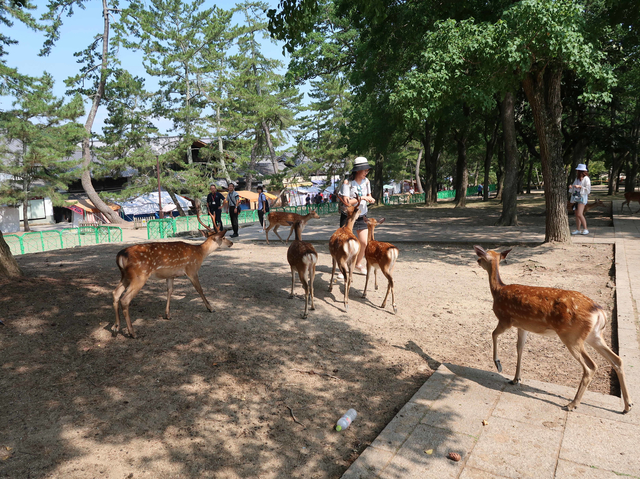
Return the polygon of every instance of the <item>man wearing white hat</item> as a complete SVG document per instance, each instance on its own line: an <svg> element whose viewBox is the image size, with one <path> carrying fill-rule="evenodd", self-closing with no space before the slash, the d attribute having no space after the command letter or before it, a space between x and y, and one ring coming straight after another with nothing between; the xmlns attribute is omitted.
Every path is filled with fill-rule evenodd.
<svg viewBox="0 0 640 479"><path fill-rule="evenodd" d="M571 197L570 202L575 204L575 214L577 229L570 234L575 235L580 234L588 236L589 232L584 214L585 207L588 202L588 196L591 189L591 185L586 164L580 164L576 167L577 175L575 181L570 187Z"/></svg>

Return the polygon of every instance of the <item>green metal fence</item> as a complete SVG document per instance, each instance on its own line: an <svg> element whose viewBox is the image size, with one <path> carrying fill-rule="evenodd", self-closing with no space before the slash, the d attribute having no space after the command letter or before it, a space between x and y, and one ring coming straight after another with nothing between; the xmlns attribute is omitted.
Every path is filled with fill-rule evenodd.
<svg viewBox="0 0 640 479"><path fill-rule="evenodd" d="M424 203L425 199L425 193L420 194L408 195L390 195L387 199L383 199L383 203L387 205L394 205L413 204ZM456 190L446 190L437 192L437 199L446 199L455 198ZM466 196L473 196L477 195L477 186L471 186L467 188ZM489 191L492 192L496 190L496 185L494 184L489 185Z"/></svg>
<svg viewBox="0 0 640 479"><path fill-rule="evenodd" d="M151 220L147 222L147 229L148 239L162 239L176 236L178 233L200 229L202 228L196 216L180 216L180 217ZM257 210L242 210L238 216L238 224L256 223L259 219ZM221 220L224 227L231 227L230 217L227 213L222 213ZM201 216L202 221L208 226L212 228L213 224L210 217L208 216Z"/></svg>
<svg viewBox="0 0 640 479"><path fill-rule="evenodd" d="M339 204L337 203L323 203L319 204L313 204L301 206L296 206L282 207L272 208L272 211L294 213L302 215L305 215L309 213L314 210L320 215L324 215L328 214L337 213Z"/></svg>
<svg viewBox="0 0 640 479"><path fill-rule="evenodd" d="M114 226L100 226L96 227L89 227L69 228L61 230L33 232L29 232L22 235L4 235L4 238L8 245L13 255L17 255L69 248L80 246L93 245L102 243L121 242L123 239L122 228Z"/></svg>

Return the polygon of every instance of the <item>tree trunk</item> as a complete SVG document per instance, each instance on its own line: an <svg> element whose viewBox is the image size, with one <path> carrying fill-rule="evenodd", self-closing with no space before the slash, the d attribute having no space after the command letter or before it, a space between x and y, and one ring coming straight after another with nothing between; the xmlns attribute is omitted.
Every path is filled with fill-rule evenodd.
<svg viewBox="0 0 640 479"><path fill-rule="evenodd" d="M23 213L23 226L24 232L31 232L28 220L28 212L29 190L29 183L27 179L23 179L23 186L24 200L22 205Z"/></svg>
<svg viewBox="0 0 640 479"><path fill-rule="evenodd" d="M227 170L226 165L224 158L224 147L222 138L221 133L221 123L220 106L218 103L217 110L217 129L218 139L219 161L221 166L222 172L228 184L232 181Z"/></svg>
<svg viewBox="0 0 640 479"><path fill-rule="evenodd" d="M514 108L515 96L513 92L507 92L501 106L501 116L503 129L505 160L505 166L504 185L502 195L502 211L501 216L496 225L499 226L518 226L517 213L518 162L518 153L516 141L515 120L515 112Z"/></svg>
<svg viewBox="0 0 640 479"><path fill-rule="evenodd" d="M424 192L423 189L420 177L420 169L421 161L424 150L422 147L419 151L417 160L416 161L415 175L417 188L416 189L416 190L418 194L422 194Z"/></svg>
<svg viewBox="0 0 640 479"><path fill-rule="evenodd" d="M0 278L5 277L12 278L21 276L22 272L19 267L15 259L12 254L8 245L4 239L2 232L0 230Z"/></svg>
<svg viewBox="0 0 640 479"><path fill-rule="evenodd" d="M504 136L502 133L499 137L497 144L497 169L496 174L497 178L496 193L496 200L502 201L503 188L504 180Z"/></svg>
<svg viewBox="0 0 640 479"><path fill-rule="evenodd" d="M432 125L427 121L425 121L425 128L424 135L421 139L424 151L425 163L425 205L437 204L437 171L439 160L444 144L446 129L442 124L437 127L434 142L433 152L431 149L431 142L432 138L431 129Z"/></svg>
<svg viewBox="0 0 640 479"><path fill-rule="evenodd" d="M525 152L526 157L528 160L529 165L528 169L527 182L527 186L526 193L529 194L531 193L532 174L534 158L527 149Z"/></svg>
<svg viewBox="0 0 640 479"><path fill-rule="evenodd" d="M279 174L278 163L275 152L272 142L269 127L266 121L262 120L262 128L264 132L266 140L267 145L269 149L271 159L275 175Z"/></svg>
<svg viewBox="0 0 640 479"><path fill-rule="evenodd" d="M180 216L186 216L186 214L182 208L178 200L174 191L169 189L167 189L167 191L171 198L174 204L175 204Z"/></svg>
<svg viewBox="0 0 640 479"><path fill-rule="evenodd" d="M104 27L102 39L103 44L102 53L101 78L96 92L94 96L91 108L85 124L85 129L87 132L87 137L82 140L82 172L81 181L83 188L90 200L101 213L112 223L124 223L123 219L105 203L101 199L96 192L91 181L91 172L90 167L92 158L91 157L90 140L92 128L99 105L104 94L107 74L107 64L109 33L109 17L110 13L107 4L107 0L102 0L103 9Z"/></svg>
<svg viewBox="0 0 640 479"><path fill-rule="evenodd" d="M484 167L483 192L483 201L488 201L490 193L489 188L491 163L493 156L496 143L498 137L499 121L495 121L495 125L493 129L492 135L490 139L486 144Z"/></svg>
<svg viewBox="0 0 640 479"><path fill-rule="evenodd" d="M456 188L455 205L456 208L460 207L461 208L466 206L466 191L468 187L467 149L466 144L469 129L468 120L470 113L469 107L465 104L463 105L464 124L456 136L458 156L456 164L456 169L455 190Z"/></svg>
<svg viewBox="0 0 640 479"><path fill-rule="evenodd" d="M542 165L546 208L546 223L545 242L554 242L567 243L571 242L568 218L566 211L567 196L566 187L566 176L562 152L562 140L561 123L562 117L561 90L562 68L558 65L548 64L539 71L532 71L528 73L523 81L523 87L531 108L538 138Z"/></svg>
<svg viewBox="0 0 640 479"><path fill-rule="evenodd" d="M573 147L571 158L571 168L568 175L567 184L567 189L574 181L576 177L576 168L579 163L584 163L584 159L588 145L588 142L586 138L580 138Z"/></svg>

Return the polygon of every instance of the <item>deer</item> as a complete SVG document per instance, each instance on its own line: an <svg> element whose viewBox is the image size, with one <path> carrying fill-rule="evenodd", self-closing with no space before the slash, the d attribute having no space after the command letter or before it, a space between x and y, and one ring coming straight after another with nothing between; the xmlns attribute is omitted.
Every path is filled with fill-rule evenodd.
<svg viewBox="0 0 640 479"><path fill-rule="evenodd" d="M281 242L285 242L286 245L294 230L294 225L297 221L301 221L301 231L303 231L308 221L313 218L318 220L319 216L315 210L313 210L305 216L299 214L282 212L270 212L268 215L269 226L265 229L266 243L269 244L268 233L273 227L273 232L277 235ZM286 242L281 238L277 231L280 226L286 226L291 224L291 229Z"/></svg>
<svg viewBox="0 0 640 479"><path fill-rule="evenodd" d="M631 214L630 202L636 201L640 203L640 192L626 192L624 195L625 199L622 203L621 207L621 211L622 213L625 203L628 207ZM638 213L640 211L640 207L635 213L632 214L634 214Z"/></svg>
<svg viewBox="0 0 640 479"><path fill-rule="evenodd" d="M366 299L367 287L372 269L374 273L374 284L375 290L378 290L377 275L377 270L380 269L388 281L388 288L383 302L379 308L385 309L390 290L392 297L392 305L394 314L397 314L397 308L395 300L394 283L392 273L399 254L399 249L390 243L375 241L374 236L374 230L376 226L384 223L385 217L378 221L373 218L367 218L366 222L368 229L368 242L365 251L365 256L367 263L367 272L364 289L362 297Z"/></svg>
<svg viewBox="0 0 640 479"><path fill-rule="evenodd" d="M593 201L595 202L589 203L585 206L583 214L585 214L590 210L597 207L604 207L605 203L601 200L597 199ZM569 214L574 213L574 209L576 205L577 204L569 202L567 203L567 207Z"/></svg>
<svg viewBox="0 0 640 479"><path fill-rule="evenodd" d="M628 390L624 372L622 359L607 346L601 335L606 326L607 317L602 307L580 292L552 288L528 286L514 284L506 285L501 281L499 273L499 263L507 257L511 249L501 252L491 250L487 251L479 246L474 246L479 265L488 272L490 288L493 298L493 310L498 320L498 324L492 334L493 344L493 359L499 373L503 370L498 356L497 345L498 337L508 329L514 327L518 329L517 350L517 363L515 377L510 383L515 385L521 382L521 366L523 349L529 332L545 335L555 333L583 368L583 376L574 399L564 407L570 411L577 408L596 371L597 366L587 353L584 343L589 344L612 365L617 374L624 402L624 413L628 413L633 405Z"/></svg>
<svg viewBox="0 0 640 479"><path fill-rule="evenodd" d="M301 240L302 227L302 220L297 220L293 225L295 235L295 239L288 248L287 255L287 259L291 269L291 290L290 299L294 298L295 272L297 271L300 281L304 287L305 295L305 309L301 319L308 318L309 302L309 297L311 304L310 310L315 310L314 301L314 281L318 256L316 251L312 244Z"/></svg>
<svg viewBox="0 0 640 479"><path fill-rule="evenodd" d="M329 243L329 248L332 259L332 269L331 280L329 284L329 292L332 291L336 266L337 264L344 277L345 283L344 301L345 311L348 311L348 302L349 290L351 285L353 272L358 254L360 250L360 242L353 232L353 226L360 214L359 206L360 204L360 197L356 196L357 202L355 205L346 207L347 219L345 225L337 230L331 237Z"/></svg>
<svg viewBox="0 0 640 479"><path fill-rule="evenodd" d="M116 261L121 273L121 280L113 292L113 303L116 319L111 331L114 337L118 334L120 327L119 307L121 307L126 321L128 333L132 339L137 337L132 325L129 312L129 305L151 276L160 279L166 279L168 293L165 314L165 319L171 319L170 312L170 305L174 279L179 276L186 275L200 295L207 309L213 313L213 309L202 289L199 279L198 272L205 258L222 245L230 247L234 244L225 237L226 230L220 230L217 226L214 218L212 218L215 229L210 228L200 219L200 202L196 200L196 212L198 220L207 230L199 230L207 238L201 244L195 245L184 242L155 242L139 244L127 247L119 252L116 257Z"/></svg>

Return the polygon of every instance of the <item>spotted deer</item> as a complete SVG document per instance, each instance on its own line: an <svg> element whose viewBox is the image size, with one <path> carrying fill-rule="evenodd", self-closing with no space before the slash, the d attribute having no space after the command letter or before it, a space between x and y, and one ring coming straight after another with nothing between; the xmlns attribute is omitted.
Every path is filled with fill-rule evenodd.
<svg viewBox="0 0 640 479"><path fill-rule="evenodd" d="M398 248L389 243L375 241L374 234L374 230L376 226L384 223L385 217L378 221L373 218L367 218L366 222L368 229L368 242L365 251L365 256L367 263L367 272L364 290L362 297L366 298L367 287L372 269L374 273L374 289L378 290L377 275L377 270L381 270L388 281L388 288L383 302L380 307L385 309L390 290L392 295L392 305L395 315L397 312L394 289L393 270L399 254Z"/></svg>
<svg viewBox="0 0 640 479"><path fill-rule="evenodd" d="M597 366L587 353L584 343L589 344L609 362L617 373L624 402L624 413L628 413L633 405L628 391L621 358L612 351L603 340L601 335L606 325L606 315L601 306L579 292L551 288L527 286L514 284L506 285L501 281L499 273L499 264L511 250L500 252L484 249L479 246L474 246L479 265L488 272L490 288L494 300L493 310L498 320L498 324L492 335L493 341L493 358L498 371L502 372L502 366L498 358L497 345L498 336L513 326L518 329L516 374L511 383L516 384L521 381L521 368L522 354L528 332L545 335L556 333L560 339L583 368L583 375L575 397L565 408L573 411L579 404L596 371Z"/></svg>
<svg viewBox="0 0 640 479"><path fill-rule="evenodd" d="M331 280L329 286L329 292L332 291L336 266L337 264L344 277L345 283L344 301L345 311L348 311L348 301L349 291L351 284L353 271L355 267L355 263L360 249L360 242L353 233L353 226L360 214L359 206L360 202L360 197L356 196L357 202L355 206L346 206L347 220L345 225L337 230L331 237L329 243L329 248L332 259L332 269Z"/></svg>
<svg viewBox="0 0 640 479"><path fill-rule="evenodd" d="M288 243L290 237L294 230L294 223L301 220L301 231L303 231L307 223L311 219L318 219L319 217L318 213L314 210L313 210L305 216L294 213L278 212L270 212L268 215L268 220L269 224L265 231L266 239L266 243L269 244L268 233L273 227L273 232L277 235L281 242ZM286 242L281 238L277 231L280 226L286 226L291 224L291 229L286 241Z"/></svg>
<svg viewBox="0 0 640 479"><path fill-rule="evenodd" d="M630 203L636 201L640 203L640 192L627 192L624 194L625 200L622 204L621 207L621 212L622 212L625 205L626 204L630 212L631 212ZM632 214L634 214L638 213L640 211L640 207L635 213Z"/></svg>
<svg viewBox="0 0 640 479"><path fill-rule="evenodd" d="M594 202L586 204L584 209L583 214L585 214L590 210L597 207L604 207L605 203L601 200L597 198ZM576 203L567 202L567 209L570 214L574 214L575 212Z"/></svg>
<svg viewBox="0 0 640 479"><path fill-rule="evenodd" d="M219 231L213 218L213 224L216 229L212 229L202 222L200 215L200 203L196 200L196 209L198 221L205 227L205 231L200 230L206 238L202 244L195 245L184 242L156 242L140 244L123 249L117 254L116 261L121 273L121 280L113 292L113 305L115 312L116 320L112 330L112 335L116 336L120 328L119 306L121 307L126 321L128 333L133 338L137 338L130 319L129 308L130 303L150 278L166 279L168 294L165 315L165 319L170 319L170 304L174 278L179 276L186 275L200 295L207 309L213 313L212 307L205 296L199 281L198 272L204 259L223 244L230 248L234 243L225 238L226 230Z"/></svg>
<svg viewBox="0 0 640 479"><path fill-rule="evenodd" d="M293 224L295 235L295 239L288 248L287 255L287 259L291 269L291 293L289 298L294 298L295 272L297 272L305 292L305 309L302 318L306 319L308 315L309 305L309 298L311 303L311 310L315 310L314 301L314 281L318 256L316 251L312 244L301 240L302 221L298 220Z"/></svg>

